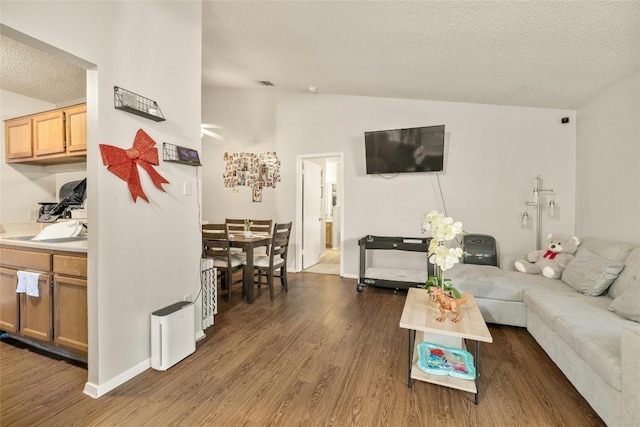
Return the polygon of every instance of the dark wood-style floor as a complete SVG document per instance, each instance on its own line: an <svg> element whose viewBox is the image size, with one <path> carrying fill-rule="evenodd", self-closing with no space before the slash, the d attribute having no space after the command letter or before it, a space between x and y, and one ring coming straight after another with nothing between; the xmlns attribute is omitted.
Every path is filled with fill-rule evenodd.
<svg viewBox="0 0 640 427"><path fill-rule="evenodd" d="M275 301L271 303L266 286L256 292L256 300L251 306L242 301L239 288L235 286L231 305L220 294L217 323L206 331L207 337L198 343L196 352L167 371L148 370L99 399L93 399L81 393L88 375L83 367L51 358L6 342L0 343L1 371L0 425L8 426L272 426L603 426L602 421L524 329L490 325L494 344L482 344L480 405L475 406L473 394L415 381L412 390L406 386L408 332L398 327L406 293L373 288L357 293L355 280L310 273L289 274L289 293L284 293L278 284Z"/></svg>

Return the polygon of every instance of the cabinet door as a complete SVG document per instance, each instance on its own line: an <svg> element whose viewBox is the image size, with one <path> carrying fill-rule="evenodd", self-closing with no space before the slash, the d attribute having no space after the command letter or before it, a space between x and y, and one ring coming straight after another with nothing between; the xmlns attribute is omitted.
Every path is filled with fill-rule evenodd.
<svg viewBox="0 0 640 427"><path fill-rule="evenodd" d="M20 294L20 333L21 335L45 341L52 341L51 332L53 328L52 317L51 276L45 274L41 274L38 281L39 293L39 297L28 296L24 293Z"/></svg>
<svg viewBox="0 0 640 427"><path fill-rule="evenodd" d="M83 154L86 153L87 145L87 133L86 129L87 125L86 114L86 103L72 108L65 109L65 116L67 152L71 155Z"/></svg>
<svg viewBox="0 0 640 427"><path fill-rule="evenodd" d="M54 275L54 342L59 345L87 353L88 347L88 326L87 303L87 280L67 277L66 276Z"/></svg>
<svg viewBox="0 0 640 427"><path fill-rule="evenodd" d="M9 332L17 332L19 327L19 294L15 292L17 285L17 270L2 268L0 268L0 329Z"/></svg>
<svg viewBox="0 0 640 427"><path fill-rule="evenodd" d="M58 110L50 112L44 113L33 116L33 144L35 157L57 154L62 154L66 152L65 141L65 137L64 114L62 110Z"/></svg>
<svg viewBox="0 0 640 427"><path fill-rule="evenodd" d="M9 120L5 121L5 143L6 161L9 162L12 160L23 159L27 159L33 157L32 138L32 123L30 118L19 118L17 119Z"/></svg>

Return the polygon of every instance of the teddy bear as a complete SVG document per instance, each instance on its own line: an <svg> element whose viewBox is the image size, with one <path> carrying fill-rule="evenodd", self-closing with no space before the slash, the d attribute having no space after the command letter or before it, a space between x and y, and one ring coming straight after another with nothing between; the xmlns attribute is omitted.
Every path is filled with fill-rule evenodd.
<svg viewBox="0 0 640 427"><path fill-rule="evenodd" d="M541 274L548 278L555 279L559 279L569 262L573 259L580 242L577 237L564 234L552 234L547 237L547 245L546 249L533 251L528 254L526 260L519 260L515 261L515 268L520 272L532 274Z"/></svg>

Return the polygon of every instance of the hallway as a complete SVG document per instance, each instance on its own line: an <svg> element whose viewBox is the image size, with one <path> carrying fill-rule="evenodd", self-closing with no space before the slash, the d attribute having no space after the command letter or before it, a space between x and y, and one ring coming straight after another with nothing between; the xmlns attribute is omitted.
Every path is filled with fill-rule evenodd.
<svg viewBox="0 0 640 427"><path fill-rule="evenodd" d="M338 275L340 274L340 249L333 249L327 248L325 254L321 258L319 263L312 266L304 270L304 272Z"/></svg>

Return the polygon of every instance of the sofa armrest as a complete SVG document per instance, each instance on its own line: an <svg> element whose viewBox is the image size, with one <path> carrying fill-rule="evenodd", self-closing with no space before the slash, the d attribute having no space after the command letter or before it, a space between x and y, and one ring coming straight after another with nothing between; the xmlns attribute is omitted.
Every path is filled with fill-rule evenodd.
<svg viewBox="0 0 640 427"><path fill-rule="evenodd" d="M526 259L526 255L520 254L508 254L506 255L501 255L500 262L499 266L501 270L513 271L517 271L514 265L515 261L519 259Z"/></svg>
<svg viewBox="0 0 640 427"><path fill-rule="evenodd" d="M640 386L640 352L640 328L636 329L627 329L623 331L621 339L621 387L622 391L621 410L621 426L637 426L637 423L640 418Z"/></svg>

